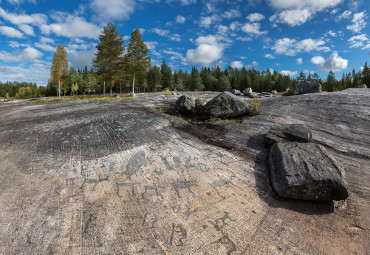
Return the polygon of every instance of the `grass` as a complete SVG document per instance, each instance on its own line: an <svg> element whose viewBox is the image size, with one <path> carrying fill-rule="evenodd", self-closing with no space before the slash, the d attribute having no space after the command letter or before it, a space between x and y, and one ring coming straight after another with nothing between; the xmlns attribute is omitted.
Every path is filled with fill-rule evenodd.
<svg viewBox="0 0 370 255"><path fill-rule="evenodd" d="M55 102L74 101L80 100L97 101L109 101L128 100L133 99L133 97L129 96L118 97L104 96L72 96L72 97L52 98L48 98L36 100L32 102L33 104L50 103Z"/></svg>

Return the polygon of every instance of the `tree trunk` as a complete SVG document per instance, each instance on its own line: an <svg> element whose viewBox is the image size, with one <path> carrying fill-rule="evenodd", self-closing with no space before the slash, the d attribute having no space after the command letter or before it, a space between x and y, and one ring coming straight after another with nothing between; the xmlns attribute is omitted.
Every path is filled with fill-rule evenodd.
<svg viewBox="0 0 370 255"><path fill-rule="evenodd" d="M136 94L135 93L134 89L135 83L135 73L134 73L132 87L132 95Z"/></svg>
<svg viewBox="0 0 370 255"><path fill-rule="evenodd" d="M104 87L103 94L105 97L105 79L104 82Z"/></svg>
<svg viewBox="0 0 370 255"><path fill-rule="evenodd" d="M120 95L121 93L121 82L120 84Z"/></svg>
<svg viewBox="0 0 370 255"><path fill-rule="evenodd" d="M60 85L61 87L60 82L60 78L58 81L59 86L58 91L58 97L60 98L61 93L60 92Z"/></svg>
<svg viewBox="0 0 370 255"><path fill-rule="evenodd" d="M110 95L112 98L112 81L110 81Z"/></svg>

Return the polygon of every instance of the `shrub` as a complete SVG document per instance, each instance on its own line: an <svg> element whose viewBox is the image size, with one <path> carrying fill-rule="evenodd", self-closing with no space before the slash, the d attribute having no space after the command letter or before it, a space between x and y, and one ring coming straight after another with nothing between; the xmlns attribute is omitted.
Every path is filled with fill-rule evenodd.
<svg viewBox="0 0 370 255"><path fill-rule="evenodd" d="M248 113L252 116L260 114L259 113L259 107L261 103L256 96L254 99L249 102L252 106L252 110Z"/></svg>
<svg viewBox="0 0 370 255"><path fill-rule="evenodd" d="M283 96L293 96L293 90L291 88L287 88L283 94Z"/></svg>

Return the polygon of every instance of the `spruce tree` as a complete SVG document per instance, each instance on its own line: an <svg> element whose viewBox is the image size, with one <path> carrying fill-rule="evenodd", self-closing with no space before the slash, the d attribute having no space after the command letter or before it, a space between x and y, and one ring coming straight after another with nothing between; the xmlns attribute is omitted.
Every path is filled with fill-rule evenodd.
<svg viewBox="0 0 370 255"><path fill-rule="evenodd" d="M161 66L162 82L162 88L165 89L173 89L173 82L174 84L173 78L172 71L170 67L166 64L165 59L164 59Z"/></svg>
<svg viewBox="0 0 370 255"><path fill-rule="evenodd" d="M137 76L140 81L144 82L147 70L150 66L151 60L148 54L148 49L146 44L142 41L141 34L137 27L131 34L130 43L127 50L126 61L126 66L127 70L132 76L132 95L136 94L135 93L135 82ZM143 87L145 85L142 83Z"/></svg>
<svg viewBox="0 0 370 255"><path fill-rule="evenodd" d="M61 82L65 86L68 81L68 62L66 56L67 56L67 52L64 47L60 44L59 44L53 57L53 61L50 69L51 75L51 80L54 85L58 84L58 97L60 97L61 93Z"/></svg>
<svg viewBox="0 0 370 255"><path fill-rule="evenodd" d="M122 66L123 60L122 55L125 49L123 38L123 35L120 34L115 25L108 23L106 27L104 27L99 37L100 42L96 47L98 51L95 55L95 59L93 61L93 65L97 70L98 74L103 77L103 82L109 82L110 86L110 93L112 96L113 81L113 77L116 76Z"/></svg>

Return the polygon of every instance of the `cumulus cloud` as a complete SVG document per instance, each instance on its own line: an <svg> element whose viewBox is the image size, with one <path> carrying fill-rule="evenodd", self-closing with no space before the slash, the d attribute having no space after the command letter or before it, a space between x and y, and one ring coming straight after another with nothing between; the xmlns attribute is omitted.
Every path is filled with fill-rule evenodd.
<svg viewBox="0 0 370 255"><path fill-rule="evenodd" d="M348 60L344 59L343 58L339 56L337 52L333 52L329 57L329 58L325 60L324 58L320 56L316 56L311 59L311 62L317 65L322 70L326 71L330 71L331 70L335 72L337 71L341 71L342 69L346 69L348 65Z"/></svg>
<svg viewBox="0 0 370 255"><path fill-rule="evenodd" d="M297 60L296 58L296 63L299 65L303 63L303 62L302 58L298 58Z"/></svg>
<svg viewBox="0 0 370 255"><path fill-rule="evenodd" d="M276 13L270 17L269 21L276 23L283 23L287 24L292 27L297 26L299 26L303 24L310 19L311 19L314 13L308 9L294 9L290 10L286 10Z"/></svg>
<svg viewBox="0 0 370 255"><path fill-rule="evenodd" d="M37 64L32 64L31 66L25 67L23 65L15 66L0 66L0 81L20 81L35 82L37 85L42 86L46 86L49 78L50 78L50 72L49 67L46 66L40 63L35 63Z"/></svg>
<svg viewBox="0 0 370 255"><path fill-rule="evenodd" d="M182 16L178 15L176 18L176 22L180 24L184 24L186 20L186 18Z"/></svg>
<svg viewBox="0 0 370 255"><path fill-rule="evenodd" d="M36 0L6 0L11 4L18 5L23 3L24 2L29 2L35 4L36 4Z"/></svg>
<svg viewBox="0 0 370 255"><path fill-rule="evenodd" d="M146 44L148 49L151 50L155 49L158 44L158 42L154 41L146 41L145 44Z"/></svg>
<svg viewBox="0 0 370 255"><path fill-rule="evenodd" d="M242 62L240 61L234 61L231 63L231 67L234 68L240 69L241 68L244 66Z"/></svg>
<svg viewBox="0 0 370 255"><path fill-rule="evenodd" d="M270 4L272 6L277 9L299 9L308 8L317 11L321 11L327 8L332 7L333 7L339 4L342 0L303 0L299 1L293 0L267 0Z"/></svg>
<svg viewBox="0 0 370 255"><path fill-rule="evenodd" d="M101 21L122 20L124 20L128 19L130 15L134 12L135 8L135 1L131 0L111 0L108 2L105 0L92 0L90 4L90 8L96 13L96 18Z"/></svg>
<svg viewBox="0 0 370 255"><path fill-rule="evenodd" d="M223 18L230 19L237 18L241 17L241 15L240 11L235 9L230 9L232 10L229 10L223 13L222 16Z"/></svg>
<svg viewBox="0 0 370 255"><path fill-rule="evenodd" d="M360 35L354 36L348 39L348 41L350 44L350 48L358 48L362 47L362 49L370 48L370 40L365 33Z"/></svg>
<svg viewBox="0 0 370 255"><path fill-rule="evenodd" d="M243 27L242 25L242 30L243 32L258 36L261 35L267 34L267 31L260 31L260 24L258 23L246 23Z"/></svg>
<svg viewBox="0 0 370 255"><path fill-rule="evenodd" d="M47 21L47 16L43 14L34 14L30 15L24 14L18 14L6 12L5 10L0 7L0 16L7 21L11 23L16 25L29 24L39 26L46 23Z"/></svg>
<svg viewBox="0 0 370 255"><path fill-rule="evenodd" d="M84 51L76 51L71 53L70 55L72 67L76 68L76 69L80 68L84 68L86 65L88 68L91 67L92 61L93 60L95 56L94 54L95 54L97 50L96 48L92 48L92 49Z"/></svg>
<svg viewBox="0 0 370 255"><path fill-rule="evenodd" d="M293 76L297 75L298 72L296 71L283 70L279 72L281 75L286 76Z"/></svg>
<svg viewBox="0 0 370 255"><path fill-rule="evenodd" d="M352 13L351 11L347 10L342 13L343 14L338 15L338 17L336 19L337 22L343 19L347 19L351 17Z"/></svg>
<svg viewBox="0 0 370 255"><path fill-rule="evenodd" d="M201 17L199 25L202 27L209 28L212 23L216 23L215 22L220 20L220 17L218 15L214 14L215 15L209 16Z"/></svg>
<svg viewBox="0 0 370 255"><path fill-rule="evenodd" d="M46 24L39 26L43 34L48 34L53 33L58 36L62 36L70 38L79 37L85 37L94 39L98 37L100 33L100 28L92 23L87 22L84 18L68 14L66 17L63 17L63 21L59 20L60 22L47 25Z"/></svg>
<svg viewBox="0 0 370 255"><path fill-rule="evenodd" d="M294 56L301 52L322 51L329 51L330 49L329 47L323 46L325 45L325 41L318 39L319 40L309 38L304 40L298 41L295 39L286 38L282 38L282 39L277 40L272 48L275 52L277 54L283 54L289 56Z"/></svg>
<svg viewBox="0 0 370 255"><path fill-rule="evenodd" d="M153 28L152 31L153 32L160 36L164 37L168 37L170 40L179 42L180 40L181 42L181 35L174 33L175 34L171 34L170 30L166 30L158 28Z"/></svg>
<svg viewBox="0 0 370 255"><path fill-rule="evenodd" d="M355 33L359 33L362 29L366 27L367 23L366 21L367 17L366 11L362 11L364 12L356 13L353 15L352 24L353 25L348 25L346 28L351 31Z"/></svg>
<svg viewBox="0 0 370 255"><path fill-rule="evenodd" d="M23 38L23 33L18 30L11 27L5 26L0 26L0 34L1 34L8 37L17 38Z"/></svg>
<svg viewBox="0 0 370 255"><path fill-rule="evenodd" d="M259 13L251 13L253 14L249 14L246 18L247 19L251 22L258 22L266 18L265 17L265 16Z"/></svg>
<svg viewBox="0 0 370 255"><path fill-rule="evenodd" d="M26 24L23 24L19 26L19 29L24 32L24 33L28 35L33 36L35 35L33 27L30 26Z"/></svg>
<svg viewBox="0 0 370 255"><path fill-rule="evenodd" d="M273 55L269 54L265 54L264 57L267 58L271 59L275 59L275 57Z"/></svg>
<svg viewBox="0 0 370 255"><path fill-rule="evenodd" d="M199 46L195 49L191 49L187 51L186 56L186 63L190 64L191 65L199 65L208 66L210 65L221 58L223 53L224 47L222 44L220 44L215 36L209 35L211 36L201 36L196 40L196 44Z"/></svg>
<svg viewBox="0 0 370 255"><path fill-rule="evenodd" d="M28 47L24 49L23 49L21 53L18 55L14 55L8 52L2 51L4 52L0 52L0 60L4 61L5 62L30 62L34 61L39 58L43 56L43 53L32 47Z"/></svg>

